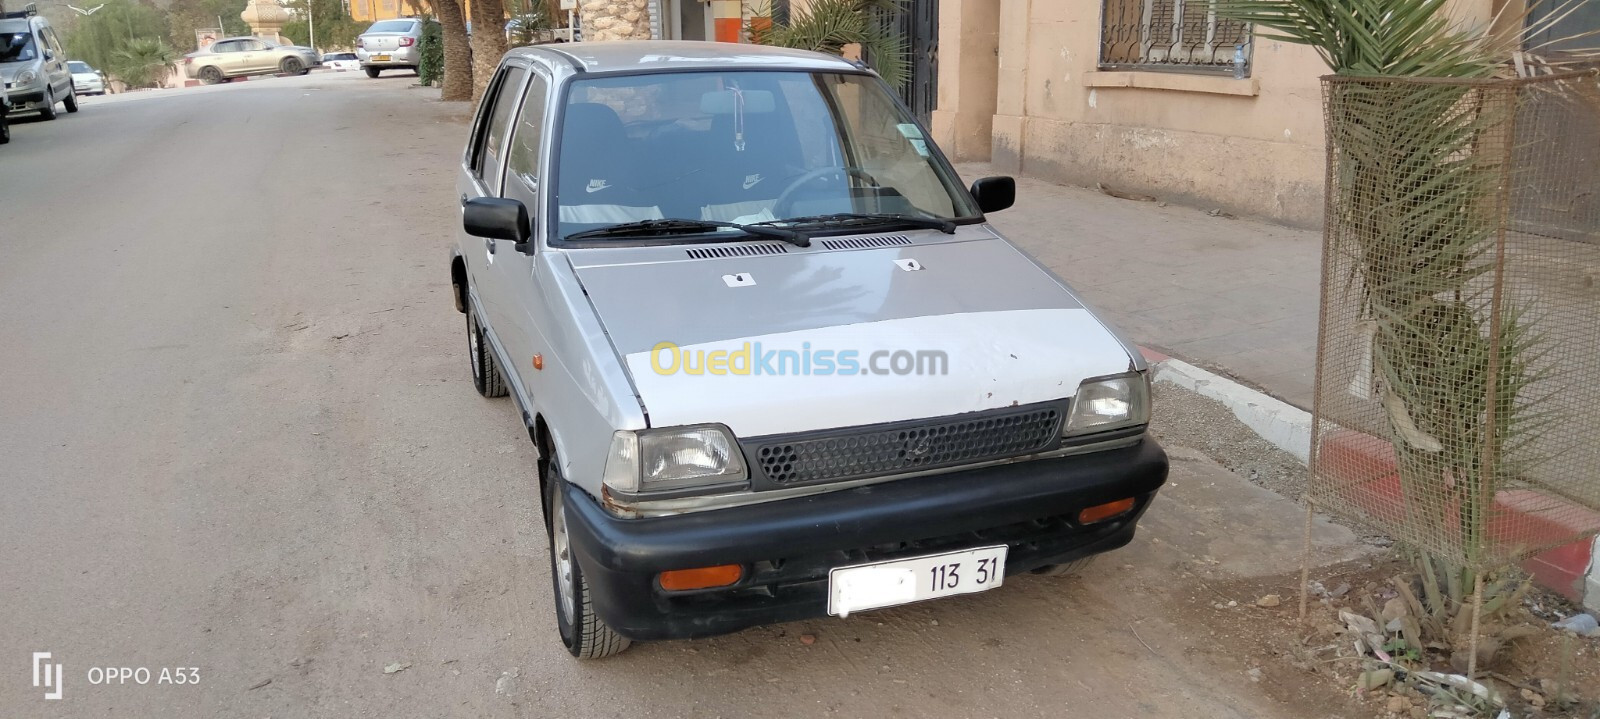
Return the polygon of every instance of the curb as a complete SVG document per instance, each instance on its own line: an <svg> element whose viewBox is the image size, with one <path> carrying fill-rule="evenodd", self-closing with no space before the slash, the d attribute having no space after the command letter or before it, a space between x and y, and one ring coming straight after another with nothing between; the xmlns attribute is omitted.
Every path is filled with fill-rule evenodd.
<svg viewBox="0 0 1600 719"><path fill-rule="evenodd" d="M1219 402L1263 440L1309 465L1312 423L1310 413L1217 374L1144 348L1154 382L1174 385ZM1345 458L1335 465L1349 469L1341 479L1357 490L1354 503L1377 518L1401 516L1404 510L1394 452L1389 442L1378 437L1341 430L1323 438L1323 452ZM1600 608L1600 536L1555 547L1524 560L1521 565L1541 585L1596 611ZM1590 526L1600 515L1523 490L1505 490L1494 501L1504 518L1496 524L1543 528L1555 536L1568 536Z"/></svg>

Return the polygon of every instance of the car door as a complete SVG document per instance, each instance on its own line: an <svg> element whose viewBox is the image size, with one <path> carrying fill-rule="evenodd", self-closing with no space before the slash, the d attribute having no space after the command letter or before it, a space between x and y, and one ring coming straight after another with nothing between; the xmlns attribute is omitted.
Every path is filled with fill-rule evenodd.
<svg viewBox="0 0 1600 719"><path fill-rule="evenodd" d="M258 40L246 39L240 41L240 49L238 63L241 72L251 73L263 71L271 67L271 54L265 44Z"/></svg>
<svg viewBox="0 0 1600 719"><path fill-rule="evenodd" d="M215 42L210 49L210 55L200 58L200 62L204 65L215 66L226 75L232 76L243 70L236 64L241 54L239 50L240 44L237 40Z"/></svg>
<svg viewBox="0 0 1600 719"><path fill-rule="evenodd" d="M41 47L48 47L51 52L52 59L46 62L46 71L49 75L51 84L55 87L57 98L65 97L72 89L72 79L70 69L67 65L67 54L55 31L50 26L42 26L41 33L45 42Z"/></svg>
<svg viewBox="0 0 1600 719"><path fill-rule="evenodd" d="M526 65L514 60L503 64L491 82L481 103L457 185L460 201L463 206L471 199L500 196L510 124L519 103L528 71ZM503 318L510 301L499 284L500 276L493 266L502 259L518 254L509 242L466 236L463 229L461 248L485 321L495 339L503 343L502 332L510 331L512 322Z"/></svg>
<svg viewBox="0 0 1600 719"><path fill-rule="evenodd" d="M519 377L522 390L532 396L538 396L537 373L529 371L533 355L550 351L536 319L544 303L534 265L545 258L537 250L538 242L536 233L528 243L535 255L516 251L510 242L500 242L490 273L499 298L505 301L499 309L499 320L506 329L500 338L515 365L509 371ZM540 217L546 150L550 80L536 64L530 70L522 101L509 130L501 197L522 202L531 218ZM530 232L539 233L542 223L534 218Z"/></svg>

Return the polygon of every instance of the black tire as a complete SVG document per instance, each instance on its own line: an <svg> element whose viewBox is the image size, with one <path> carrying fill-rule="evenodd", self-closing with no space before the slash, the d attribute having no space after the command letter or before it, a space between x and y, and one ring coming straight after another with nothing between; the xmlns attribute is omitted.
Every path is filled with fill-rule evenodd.
<svg viewBox="0 0 1600 719"><path fill-rule="evenodd" d="M201 83L205 85L213 85L221 83L225 79L219 68L212 66L206 66L200 70L197 76Z"/></svg>
<svg viewBox="0 0 1600 719"><path fill-rule="evenodd" d="M378 78L381 71L381 69L376 67L364 67L363 69L369 78Z"/></svg>
<svg viewBox="0 0 1600 719"><path fill-rule="evenodd" d="M299 75L304 74L305 70L304 64L297 58L293 57L285 57L280 62L279 69L282 74L287 75Z"/></svg>
<svg viewBox="0 0 1600 719"><path fill-rule="evenodd" d="M78 106L75 89L73 90L69 90L69 94L64 102L64 107L68 113L76 113L78 110Z"/></svg>
<svg viewBox="0 0 1600 719"><path fill-rule="evenodd" d="M482 397L491 398L505 397L508 393L508 388L487 336L472 306L469 301L466 315L468 338L468 348L474 386Z"/></svg>
<svg viewBox="0 0 1600 719"><path fill-rule="evenodd" d="M1036 575L1054 577L1074 577L1079 575L1096 561L1100 555L1093 555L1061 564L1047 565L1035 569L1030 572Z"/></svg>
<svg viewBox="0 0 1600 719"><path fill-rule="evenodd" d="M10 140L10 130L9 123L5 120L3 116L0 116L0 145L8 144ZM3 114L3 110L0 110L0 114Z"/></svg>
<svg viewBox="0 0 1600 719"><path fill-rule="evenodd" d="M45 93L46 93L44 108L40 112L40 117L44 120L53 120L57 118L57 112L55 108L56 99L51 88L47 85Z"/></svg>
<svg viewBox="0 0 1600 719"><path fill-rule="evenodd" d="M572 655L580 659L601 659L621 653L631 646L631 641L614 631L594 612L590 590L579 563L575 557L567 530L562 489L566 482L559 469L559 463L553 455L546 464L545 501L547 530L550 540L550 560L553 595L558 628L563 644Z"/></svg>

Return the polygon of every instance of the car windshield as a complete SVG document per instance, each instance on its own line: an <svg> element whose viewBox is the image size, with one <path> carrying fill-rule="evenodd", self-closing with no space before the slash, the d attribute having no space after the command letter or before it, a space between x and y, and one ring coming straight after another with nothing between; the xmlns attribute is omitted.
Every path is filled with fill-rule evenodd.
<svg viewBox="0 0 1600 719"><path fill-rule="evenodd" d="M979 215L948 165L932 153L919 125L876 78L861 74L800 72L724 72L718 71L617 76L575 80L566 101L556 171L559 238L620 223L663 218L749 223L795 220L845 213L926 218L966 219Z"/></svg>
<svg viewBox="0 0 1600 719"><path fill-rule="evenodd" d="M76 61L71 61L67 64L71 73L92 73L95 71L84 62Z"/></svg>
<svg viewBox="0 0 1600 719"><path fill-rule="evenodd" d="M398 33L407 32L411 30L413 26L413 21L407 20L388 20L374 23L366 32L369 33Z"/></svg>
<svg viewBox="0 0 1600 719"><path fill-rule="evenodd" d="M12 32L0 31L0 62L6 62L27 61L36 59L33 39L31 33L26 31Z"/></svg>

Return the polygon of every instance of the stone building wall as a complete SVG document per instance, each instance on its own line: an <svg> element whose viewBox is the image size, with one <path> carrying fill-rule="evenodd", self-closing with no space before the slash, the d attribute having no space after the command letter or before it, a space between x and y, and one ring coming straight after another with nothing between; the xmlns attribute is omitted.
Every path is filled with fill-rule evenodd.
<svg viewBox="0 0 1600 719"><path fill-rule="evenodd" d="M649 0L580 0L579 8L584 20L583 34L585 40L599 41L637 39L650 39L651 33L648 8Z"/></svg>

